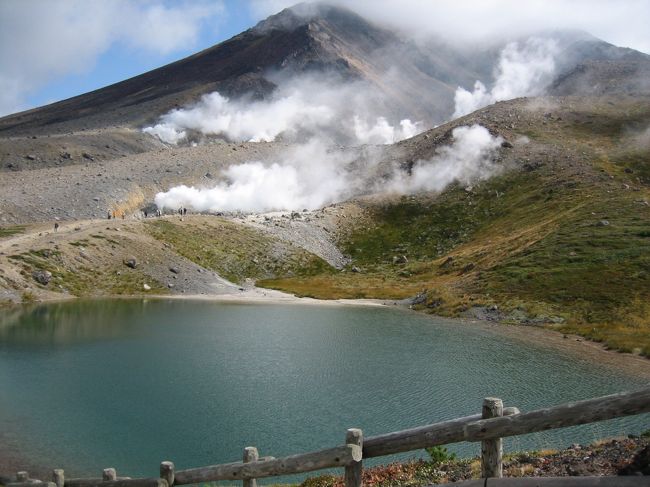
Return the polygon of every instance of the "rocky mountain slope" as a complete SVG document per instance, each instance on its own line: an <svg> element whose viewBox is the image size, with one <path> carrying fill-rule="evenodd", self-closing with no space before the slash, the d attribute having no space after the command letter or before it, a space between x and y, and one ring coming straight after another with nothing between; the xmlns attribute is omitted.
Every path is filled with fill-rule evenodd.
<svg viewBox="0 0 650 487"><path fill-rule="evenodd" d="M343 79L363 80L381 93L387 105L397 116L428 120L435 124L447 119L453 110L453 93L459 85L470 88L477 79L490 84L503 41L472 48L458 47L440 38L416 43L401 35L369 22L347 9L318 3L297 5L268 18L249 30L192 56L124 81L83 95L0 119L0 136L55 134L120 127L139 128L154 121L164 113L197 100L200 95L216 90L229 97L265 97L275 89L279 79L311 72L336 74ZM582 62L635 63L648 68L650 57L635 51L614 46L581 32L562 31L539 33L543 37L553 37L559 44L558 64L560 77L570 73ZM578 85L573 83L571 88L557 88L564 94L579 94Z"/></svg>
<svg viewBox="0 0 650 487"><path fill-rule="evenodd" d="M648 55L615 47L581 33L552 33L562 41L558 62L562 73L549 88L557 95L500 102L391 146L329 148L330 154L343 153L353 171L364 174L364 185L355 198L317 210L253 214L167 216L150 219L154 195L180 183L208 187L224 181L224 168L251 161L282 162L289 147L284 143L227 143L218 139L198 146L172 147L139 130L164 112L216 89L232 96L264 97L274 90L284 74L333 72L341 79L361 80L380 91L393 110L432 116L435 107L445 106L449 115L456 85L470 86L475 79L489 79L500 49L494 45L473 53L438 42L416 45L341 8L320 5L289 8L232 39L186 59L101 90L0 120L0 301L11 303L36 299L123 294L208 294L238 292L253 285L319 298L351 298L406 299L412 306L437 314L548 326L585 335L617 349L650 355L650 106L647 81ZM504 140L493 156L498 169L490 178L402 196L372 190L390 174L408 174L418 161L430 159L453 142L453 128L478 124ZM390 66L396 67L405 82L385 82Z"/></svg>
<svg viewBox="0 0 650 487"><path fill-rule="evenodd" d="M389 169L407 170L409 161L429 158L450 142L451 132L456 126L480 124L505 140L496 157L502 173L470 185L454 184L439 194L427 192L404 196L370 195L312 212L289 212L265 215L173 216L143 220L138 211L162 181L182 178L207 181L222 168L211 156L232 152L233 161L282 153L280 144L213 145L156 151L119 160L114 170L105 163L106 176L69 167L61 178L81 191L106 177L141 189L137 197L117 207L118 220L91 220L83 224L69 223L54 233L52 216L35 208L39 198L64 201L71 190L52 188L46 193L34 194L23 204L21 220L51 218L47 225L2 228L0 285L5 299L16 300L71 295L142 294L144 283L161 293L205 292L224 275L238 287L254 281L261 286L324 299L347 298L409 299L413 306L437 314L528 324L548 325L566 331L577 332L621 350L650 354L650 293L650 142L650 96L616 96L594 98L572 97L520 99L499 103L382 150L377 177ZM101 205L86 193L85 204L71 200L69 219L94 214L101 219L111 195L100 193ZM24 187L39 184L48 169L15 173ZM183 277L196 285L176 286L169 266L199 267ZM123 261L131 255L144 264L130 270ZM38 271L51 272L51 282L38 282Z"/></svg>

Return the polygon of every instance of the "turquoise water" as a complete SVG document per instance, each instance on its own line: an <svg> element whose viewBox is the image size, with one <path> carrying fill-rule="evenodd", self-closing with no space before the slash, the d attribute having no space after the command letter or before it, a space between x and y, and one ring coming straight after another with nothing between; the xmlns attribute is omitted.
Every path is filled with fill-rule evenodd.
<svg viewBox="0 0 650 487"><path fill-rule="evenodd" d="M368 436L480 412L482 397L495 396L524 410L643 387L648 384L576 356L508 338L485 329L387 308L232 304L170 300L150 301L127 300L59 303L22 310L0 311L0 429L23 454L45 466L65 468L68 474L96 474L109 465L125 475L156 475L160 460L174 460L178 469L238 460L245 445L258 446L261 455L279 456L342 444L347 427L361 427ZM566 446L571 443L646 430L650 425L647 415L510 439L505 450ZM476 444L458 444L451 448L462 455L476 454Z"/></svg>

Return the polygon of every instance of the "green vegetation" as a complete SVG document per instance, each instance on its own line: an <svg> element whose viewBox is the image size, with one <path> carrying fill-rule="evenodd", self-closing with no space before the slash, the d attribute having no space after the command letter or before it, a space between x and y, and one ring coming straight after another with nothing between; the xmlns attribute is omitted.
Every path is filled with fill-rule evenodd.
<svg viewBox="0 0 650 487"><path fill-rule="evenodd" d="M454 185L436 197L427 196L405 197L390 203L369 206L370 221L353 229L339 244L353 259L352 265L343 273L266 281L262 285L319 298L402 298L422 295L418 308L441 315L458 316L477 306L497 305L502 320L546 324L562 331L577 333L615 349L650 356L650 199L649 179L650 153L633 142L630 132L650 125L650 105L616 107L606 103L604 107L575 108L554 124L524 123L521 132L541 143L561 144L559 149L547 145L526 155L534 162L475 185L470 191ZM362 272L349 272L354 265Z"/></svg>
<svg viewBox="0 0 650 487"><path fill-rule="evenodd" d="M456 454L452 452L449 452L447 448L443 446L433 446L425 449L431 460L431 463L435 466L439 465L443 463L451 461L456 459Z"/></svg>
<svg viewBox="0 0 650 487"><path fill-rule="evenodd" d="M146 228L153 237L171 246L176 252L199 265L212 269L232 282L241 283L247 278L261 279L274 277L328 275L333 269L322 259L302 249L276 239L266 233L221 219L212 217L208 218L195 217L189 222L180 223L159 220L146 223Z"/></svg>
<svg viewBox="0 0 650 487"><path fill-rule="evenodd" d="M9 258L22 264L21 274L32 282L35 286L55 292L68 293L75 296L121 295L138 295L143 293L143 286L146 282L151 288L150 294L168 294L168 289L137 269L127 269L116 271L110 268L94 268L90 263L70 265L59 251L48 249L40 249L9 256ZM38 284L32 277L34 271L48 271L53 275L48 285ZM35 300L34 293L28 292L22 295L23 302L30 302Z"/></svg>
<svg viewBox="0 0 650 487"><path fill-rule="evenodd" d="M0 227L0 238L6 237L18 234L23 233L26 227L22 225L15 225L17 226Z"/></svg>

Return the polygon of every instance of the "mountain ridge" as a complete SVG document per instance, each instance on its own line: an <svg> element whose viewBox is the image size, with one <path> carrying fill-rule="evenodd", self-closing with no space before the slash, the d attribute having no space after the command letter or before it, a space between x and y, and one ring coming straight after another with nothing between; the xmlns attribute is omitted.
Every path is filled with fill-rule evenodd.
<svg viewBox="0 0 650 487"><path fill-rule="evenodd" d="M462 52L438 40L420 46L383 27L374 25L348 9L323 3L311 4L302 3L287 9L260 22L255 26L231 38L185 58L118 83L45 106L0 118L0 135L8 136L63 133L118 126L136 128L153 123L163 113L195 102L204 94L215 91L232 98L245 96L255 99L265 98L278 87L273 74L283 73L285 77L307 73L332 73L344 80L362 80L378 90L386 101L387 109L398 117L439 123L447 119L453 110L453 94L458 86L471 87L477 78L490 84L491 70L498 52ZM584 60L599 61L632 60L650 65L650 56L567 32L564 36L567 43L560 71L567 71Z"/></svg>

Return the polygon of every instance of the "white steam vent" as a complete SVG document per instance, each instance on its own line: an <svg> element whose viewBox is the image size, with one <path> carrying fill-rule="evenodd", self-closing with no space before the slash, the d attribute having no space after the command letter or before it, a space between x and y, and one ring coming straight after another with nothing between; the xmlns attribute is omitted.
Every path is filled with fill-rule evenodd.
<svg viewBox="0 0 650 487"><path fill-rule="evenodd" d="M165 142L173 144L186 140L189 130L205 135L219 136L234 142L271 142L282 136L283 140L298 141L316 137L336 143L358 144L390 144L416 135L424 129L422 124L406 119L391 122L379 113L371 92L367 86L359 83L325 83L308 78L295 78L278 88L270 98L261 101L231 100L216 92L205 95L197 104L191 107L173 110L163 116L156 125L144 128L144 132L158 137Z"/></svg>
<svg viewBox="0 0 650 487"><path fill-rule="evenodd" d="M490 92L481 81L476 81L472 92L460 87L456 90L454 99L455 107L453 118L459 117L496 102L523 96L535 96L541 93L552 79L556 69L555 58L558 52L558 43L554 40L531 37L522 45L516 42L510 43L501 51L498 65L495 72L496 81Z"/></svg>
<svg viewBox="0 0 650 487"><path fill-rule="evenodd" d="M453 141L451 145L441 148L432 159L415 162L410 175L398 170L389 178L380 183L367 179L372 171L362 171L363 177L349 170L354 158L351 154L329 151L323 143L315 140L303 145L294 147L285 155L284 162L266 165L261 162L251 162L232 166L224 171L225 181L211 188L178 186L156 195L155 202L159 208L175 210L184 207L203 212L235 211L258 212L286 210L315 209L371 191L378 193L387 192L409 194L424 191L441 191L456 180L465 183L488 178L498 172L499 168L493 162L494 156L503 139L492 136L486 128L475 125L470 127L458 127L452 131Z"/></svg>

